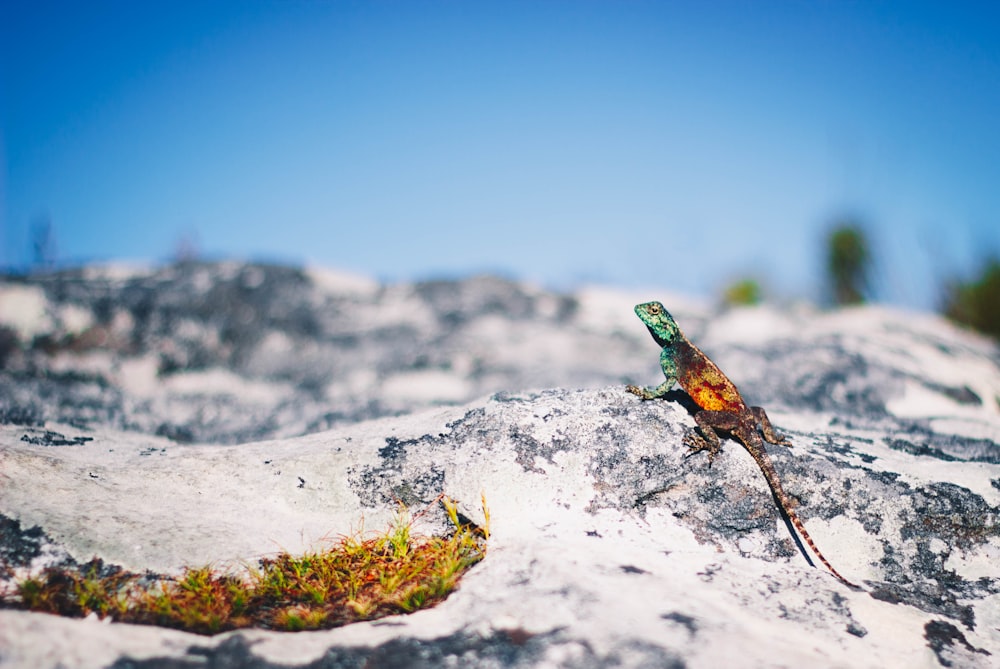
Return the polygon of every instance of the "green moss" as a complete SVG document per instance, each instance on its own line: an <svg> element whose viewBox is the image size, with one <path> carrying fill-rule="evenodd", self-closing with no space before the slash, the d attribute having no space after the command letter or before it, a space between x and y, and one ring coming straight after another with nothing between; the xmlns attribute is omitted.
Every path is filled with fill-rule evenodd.
<svg viewBox="0 0 1000 669"><path fill-rule="evenodd" d="M51 568L16 584L16 594L3 605L70 616L94 614L117 621L165 626L205 634L252 626L292 631L328 628L415 610L436 604L450 593L466 570L484 557L488 529L460 522L454 503L444 496L440 498L455 528L450 537L414 537L411 532L411 522L405 512L387 533L367 538L357 535L343 537L326 549L297 556L285 553L261 560L257 566L238 573L219 572L209 567L189 568L178 579L142 577L121 571L102 576L98 561L83 572ZM488 523L489 515L483 499L483 510Z"/></svg>

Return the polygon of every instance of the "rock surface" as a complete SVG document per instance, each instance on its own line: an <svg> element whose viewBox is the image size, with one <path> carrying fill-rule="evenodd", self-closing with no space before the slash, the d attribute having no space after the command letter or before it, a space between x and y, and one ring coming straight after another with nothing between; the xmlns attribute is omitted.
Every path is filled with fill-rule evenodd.
<svg viewBox="0 0 1000 669"><path fill-rule="evenodd" d="M326 271L228 263L179 265L153 270L91 268L0 283L0 421L21 423L64 422L84 427L102 425L167 437L179 443L234 443L306 434L371 418L407 413L428 405L465 402L503 389L600 386L648 369L638 351L648 349L645 332L635 326L630 310L620 311L620 297L590 290L583 296L557 295L493 277L387 286Z"/></svg>
<svg viewBox="0 0 1000 669"><path fill-rule="evenodd" d="M282 549L297 552L359 525L381 530L402 501L418 509L445 491L470 519L483 523L482 493L490 508L490 552L445 602L433 609L328 631L292 634L253 630L202 637L169 630L0 609L0 667L435 667L996 666L1000 652L1000 356L995 345L930 316L870 307L830 313L765 307L716 313L657 294L630 297L597 290L564 297L491 278L388 287L283 268L201 265L123 274L95 270L0 283L0 559L20 573L47 564L100 559L136 570L172 571L186 564L247 560ZM713 466L684 452L682 437L694 424L683 394L645 404L623 391L622 382L659 383L656 348L630 310L634 301L661 297L686 331L792 439L794 448L771 447L775 463L812 537L838 570L864 588L853 591L807 562L748 453L729 439ZM426 532L439 531L443 519L433 510L419 521Z"/></svg>

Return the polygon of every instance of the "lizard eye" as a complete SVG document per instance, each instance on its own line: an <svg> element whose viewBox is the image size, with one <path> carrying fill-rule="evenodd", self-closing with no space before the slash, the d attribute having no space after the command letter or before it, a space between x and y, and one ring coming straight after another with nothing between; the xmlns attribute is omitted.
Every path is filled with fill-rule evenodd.
<svg viewBox="0 0 1000 669"><path fill-rule="evenodd" d="M655 315L659 314L660 310L659 305L653 304L648 307L648 312L653 315Z"/></svg>

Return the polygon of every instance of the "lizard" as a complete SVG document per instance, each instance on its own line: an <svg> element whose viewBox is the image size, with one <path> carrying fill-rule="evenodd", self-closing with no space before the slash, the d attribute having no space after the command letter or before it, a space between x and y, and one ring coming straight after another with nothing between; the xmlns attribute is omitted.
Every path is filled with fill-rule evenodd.
<svg viewBox="0 0 1000 669"><path fill-rule="evenodd" d="M770 456L764 447L764 441L773 444L791 446L791 442L776 431L762 407L748 406L732 381L694 344L687 339L671 315L660 302L653 301L636 305L634 311L646 326L656 343L661 346L660 363L666 381L653 388L641 388L634 385L626 385L626 390L644 400L663 398L677 382L701 409L693 415L698 427L686 435L684 441L692 453L708 450L709 467L721 449L721 441L718 432L727 433L741 442L760 468L779 505L805 542L824 566L843 583L853 588L857 587L841 575L821 553L793 508L792 503L784 490Z"/></svg>

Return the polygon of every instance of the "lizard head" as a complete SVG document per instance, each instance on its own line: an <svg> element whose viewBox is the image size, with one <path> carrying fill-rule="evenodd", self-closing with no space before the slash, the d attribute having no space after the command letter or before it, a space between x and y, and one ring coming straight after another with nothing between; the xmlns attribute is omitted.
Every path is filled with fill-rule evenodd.
<svg viewBox="0 0 1000 669"><path fill-rule="evenodd" d="M647 327L654 338L660 346L666 346L672 343L680 334L680 330L670 313L666 310L660 302L654 301L636 305L634 311Z"/></svg>

